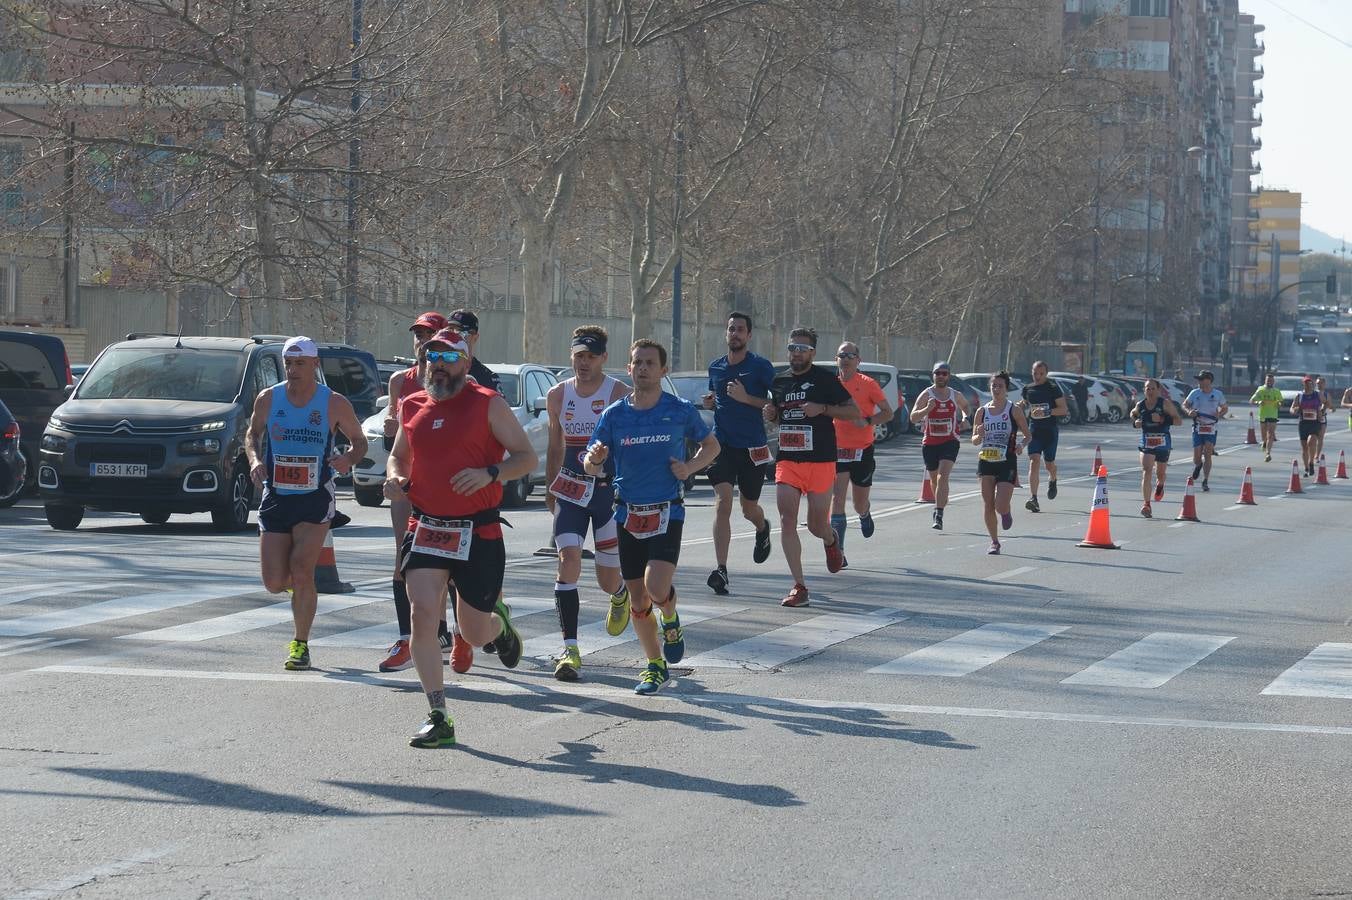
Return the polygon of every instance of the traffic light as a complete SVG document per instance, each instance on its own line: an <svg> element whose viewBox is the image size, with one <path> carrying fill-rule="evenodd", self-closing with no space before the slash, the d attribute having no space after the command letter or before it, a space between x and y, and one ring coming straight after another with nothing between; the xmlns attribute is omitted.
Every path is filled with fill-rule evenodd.
<svg viewBox="0 0 1352 900"><path fill-rule="evenodd" d="M1326 295L1332 296L1337 294L1337 277L1336 273L1331 273L1326 276Z"/></svg>

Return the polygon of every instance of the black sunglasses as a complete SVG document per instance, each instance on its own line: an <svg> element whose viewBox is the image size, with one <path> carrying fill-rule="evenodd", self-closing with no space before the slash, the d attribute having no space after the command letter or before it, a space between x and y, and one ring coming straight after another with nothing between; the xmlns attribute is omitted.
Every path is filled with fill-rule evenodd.
<svg viewBox="0 0 1352 900"><path fill-rule="evenodd" d="M854 359L859 358L859 354L851 352L840 352L836 355L838 359Z"/></svg>

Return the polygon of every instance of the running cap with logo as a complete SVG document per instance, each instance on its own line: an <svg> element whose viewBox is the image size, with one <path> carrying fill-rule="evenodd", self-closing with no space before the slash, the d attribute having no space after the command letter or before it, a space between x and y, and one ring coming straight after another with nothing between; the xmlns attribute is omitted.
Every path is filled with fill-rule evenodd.
<svg viewBox="0 0 1352 900"><path fill-rule="evenodd" d="M460 332L450 328L444 328L424 343L424 349L430 349L435 345L440 344L450 349L468 353L469 347L464 337Z"/></svg>
<svg viewBox="0 0 1352 900"><path fill-rule="evenodd" d="M304 357L315 358L319 357L317 345L311 338L304 336L296 336L288 339L283 345L283 357Z"/></svg>
<svg viewBox="0 0 1352 900"><path fill-rule="evenodd" d="M1312 377L1307 375L1302 378L1302 382L1306 384L1313 384L1314 380Z"/></svg>
<svg viewBox="0 0 1352 900"><path fill-rule="evenodd" d="M939 372L947 373L951 370L948 361L940 361L935 363L932 369L932 373L941 373Z"/></svg>
<svg viewBox="0 0 1352 900"><path fill-rule="evenodd" d="M1197 380L1204 380L1202 379L1214 380L1214 374L1209 370L1203 369L1196 376Z"/></svg>
<svg viewBox="0 0 1352 900"><path fill-rule="evenodd" d="M468 310L460 309L452 312L448 317L448 324L456 326L460 332L474 333L478 333L479 329L479 321L474 313Z"/></svg>
<svg viewBox="0 0 1352 900"><path fill-rule="evenodd" d="M599 356L607 353L607 343L605 338L593 333L583 333L572 338L570 349L570 353L585 351Z"/></svg>
<svg viewBox="0 0 1352 900"><path fill-rule="evenodd" d="M410 331L419 328L428 328L435 332L441 331L447 327L447 319L439 313L432 311L422 313L409 328Z"/></svg>

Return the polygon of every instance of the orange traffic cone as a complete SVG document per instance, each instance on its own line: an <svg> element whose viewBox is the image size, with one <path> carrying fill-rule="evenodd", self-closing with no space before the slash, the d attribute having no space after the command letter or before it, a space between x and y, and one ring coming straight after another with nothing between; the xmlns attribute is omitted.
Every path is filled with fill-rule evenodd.
<svg viewBox="0 0 1352 900"><path fill-rule="evenodd" d="M1326 465L1325 456L1321 453L1318 460L1317 475L1315 483L1319 485L1329 485L1330 483L1327 472Z"/></svg>
<svg viewBox="0 0 1352 900"><path fill-rule="evenodd" d="M1105 549L1119 549L1119 546L1112 542L1110 534L1110 520L1107 487L1107 474L1106 467L1100 466L1097 472L1097 478L1088 528L1085 539L1076 546Z"/></svg>
<svg viewBox="0 0 1352 900"><path fill-rule="evenodd" d="M936 499L931 482L930 478L926 472L922 478L922 488L916 502L923 503L934 503Z"/></svg>
<svg viewBox="0 0 1352 900"><path fill-rule="evenodd" d="M1240 493L1237 503L1247 505L1257 505L1254 497L1251 468L1246 466Z"/></svg>
<svg viewBox="0 0 1352 900"><path fill-rule="evenodd" d="M1334 477L1337 479L1347 479L1348 477L1347 468L1346 468L1344 451L1340 450L1338 466Z"/></svg>
<svg viewBox="0 0 1352 900"><path fill-rule="evenodd" d="M1189 477L1186 482L1185 491L1180 511L1176 519L1182 521L1189 521L1196 522L1201 520L1197 517L1193 478Z"/></svg>
<svg viewBox="0 0 1352 900"><path fill-rule="evenodd" d="M331 532L326 532L323 546L315 568L315 579L317 592L323 594L339 594L352 593L356 590L353 585L342 581L338 572L333 540Z"/></svg>
<svg viewBox="0 0 1352 900"><path fill-rule="evenodd" d="M1090 474L1092 476L1096 475L1103 467L1101 452L1101 445L1096 445L1095 454Z"/></svg>
<svg viewBox="0 0 1352 900"><path fill-rule="evenodd" d="M1246 444L1257 444L1255 420L1252 410L1250 413L1250 420L1247 433Z"/></svg>
<svg viewBox="0 0 1352 900"><path fill-rule="evenodd" d="M1300 475L1299 460L1293 460L1291 477L1289 485L1285 493L1303 493Z"/></svg>

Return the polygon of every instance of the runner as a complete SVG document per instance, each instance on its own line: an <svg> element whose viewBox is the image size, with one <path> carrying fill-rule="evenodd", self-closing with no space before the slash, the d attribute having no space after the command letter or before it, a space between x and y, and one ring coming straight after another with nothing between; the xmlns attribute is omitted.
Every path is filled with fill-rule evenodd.
<svg viewBox="0 0 1352 900"><path fill-rule="evenodd" d="M1352 432L1352 387L1348 387L1341 398L1340 407L1349 410L1348 419L1348 430Z"/></svg>
<svg viewBox="0 0 1352 900"><path fill-rule="evenodd" d="M757 564L765 562L771 551L771 527L759 502L771 458L762 413L775 372L770 361L748 350L753 321L746 313L734 312L729 315L726 336L728 353L708 366L709 383L703 406L714 411L714 432L722 449L707 473L716 495L713 535L717 566L707 578L707 584L716 594L727 595L729 584L727 565L730 540L733 486L738 490L742 515L756 529L752 560Z"/></svg>
<svg viewBox="0 0 1352 900"><path fill-rule="evenodd" d="M1153 493L1155 501L1163 498L1166 473L1171 450L1171 425L1181 424L1183 417L1172 401L1163 396L1161 383L1156 378L1148 378L1145 385L1144 398L1136 404L1131 413L1133 427L1142 430L1139 447L1142 472L1141 491L1143 502L1140 512L1146 518L1151 518L1152 475L1154 480Z"/></svg>
<svg viewBox="0 0 1352 900"><path fill-rule="evenodd" d="M1250 398L1250 402L1259 406L1259 416L1262 434L1261 442L1265 457L1265 461L1270 462L1273 447L1276 441L1276 430L1282 397L1281 391L1275 388L1275 374L1270 372L1265 375L1264 385L1258 388Z"/></svg>
<svg viewBox="0 0 1352 900"><path fill-rule="evenodd" d="M662 391L662 378L668 371L666 348L645 337L631 344L629 370L634 386L633 394L607 407L596 424L584 461L585 474L595 477L605 474L607 460L611 461L616 500L615 519L619 527L619 562L627 586L634 629L647 658L635 693L654 694L669 681L668 663L678 663L684 655L684 628L680 625L673 582L680 551L684 519L683 488L685 480L708 465L719 454L719 443L691 402ZM687 439L701 445L692 460L684 460ZM661 616L661 640L651 611L656 606Z"/></svg>
<svg viewBox="0 0 1352 900"><path fill-rule="evenodd" d="M578 637L580 602L578 584L582 566L582 547L589 528L594 536L596 582L610 597L606 631L614 637L622 633L629 620L629 598L619 570L618 539L613 515L614 491L610 481L614 470L608 466L598 478L585 474L583 459L599 416L611 403L628 395L630 390L620 381L604 374L609 334L601 326L587 325L575 329L569 346L574 376L552 387L547 394L549 438L546 462L546 506L554 517L553 539L559 558L554 594L564 647L555 665L555 678L564 681L577 681L581 665Z"/></svg>
<svg viewBox="0 0 1352 900"><path fill-rule="evenodd" d="M870 511L870 492L875 469L874 450L874 422L890 422L893 412L881 387L876 380L859 371L860 355L858 345L847 341L840 345L837 354L840 381L850 395L863 418L859 420L836 419L834 423L837 447L837 461L830 523L842 553L842 568L849 566L843 555L846 526L845 504L847 491L851 494L853 509L859 515L860 532L866 540L873 535L875 527Z"/></svg>
<svg viewBox="0 0 1352 900"><path fill-rule="evenodd" d="M402 569L412 609L411 653L430 708L428 718L408 743L421 749L454 745L454 724L446 710L440 648L434 624L450 578L457 585L457 618L465 639L475 646L494 641L501 664L513 669L521 658L522 640L510 622L510 610L500 598L506 560L499 511L503 483L527 475L537 465L537 455L511 409L497 392L467 380L470 362L468 341L458 332L446 328L427 341L419 354L425 368L424 391L405 398L399 414L401 427L390 456L383 493L391 499L405 492L412 506L411 525L402 549Z"/></svg>
<svg viewBox="0 0 1352 900"><path fill-rule="evenodd" d="M318 603L314 572L334 511L334 472L347 473L366 453L367 441L349 400L318 382L319 356L315 342L306 336L290 337L282 347L286 380L257 394L245 446L255 487L263 491L258 513L260 528L260 566L263 583L269 592L290 591L295 631L284 667L293 671L311 669L308 639ZM335 430L340 430L352 446L347 452L333 457Z"/></svg>
<svg viewBox="0 0 1352 900"><path fill-rule="evenodd" d="M950 474L960 451L960 422L970 416L968 402L958 390L949 387L950 368L947 362L935 363L932 373L933 384L920 393L909 416L913 424L923 424L922 454L935 499L932 528L942 531L944 510L948 501Z"/></svg>
<svg viewBox="0 0 1352 900"><path fill-rule="evenodd" d="M400 551L407 528L411 508L405 494L390 500L391 523L395 544L395 560L392 586L398 629L398 638L377 668L382 672L402 671L413 665L409 642L411 635L411 615L407 593L399 567ZM399 427L399 408L404 398L423 390L424 363L419 361L414 366L391 375L388 390L389 402L383 424L385 450L391 450ZM444 651L450 651L452 667L458 672L466 672L472 663L473 651L468 642L453 639L447 627L446 602L444 598L438 635ZM447 325L445 317L435 312L426 312L420 316L409 329L413 336L413 351L416 359L425 341Z"/></svg>
<svg viewBox="0 0 1352 900"><path fill-rule="evenodd" d="M1196 482L1200 474L1203 491L1209 491L1209 477L1216 445L1219 419L1227 413L1229 408L1223 393L1212 387L1214 376L1209 370L1202 370L1197 377L1199 387L1193 389L1184 400L1183 411L1194 420L1193 429L1193 458L1194 466L1192 477Z"/></svg>
<svg viewBox="0 0 1352 900"><path fill-rule="evenodd" d="M775 378L772 388L772 402L765 407L766 420L779 422L779 451L776 468L777 500L781 529L781 545L795 584L780 604L790 607L808 606L810 596L804 580L801 545L797 531L802 496L807 494L807 524L809 532L823 541L828 572L839 572L845 559L829 520L837 457L835 419L858 420L858 409L838 377L827 369L813 365L818 334L813 328L796 327L791 333L788 346L790 369Z"/></svg>
<svg viewBox="0 0 1352 900"><path fill-rule="evenodd" d="M1048 379L1048 364L1043 361L1036 361L1032 368L1033 383L1023 389L1022 409L1031 422L1032 439L1027 448L1029 459L1029 488L1031 496L1024 506L1034 513L1041 512L1038 500L1039 472L1040 464L1045 460L1048 476L1047 498L1053 501L1057 495L1057 467L1055 462L1059 435L1059 417L1069 414L1064 394L1058 385Z"/></svg>
<svg viewBox="0 0 1352 900"><path fill-rule="evenodd" d="M1000 525L1006 532L1012 527L1013 521L1010 504L1017 467L1016 456L1031 438L1023 412L1007 400L1010 383L1008 372L1001 372L991 376L990 389L992 400L977 409L974 420L972 442L979 447L978 474L982 492L985 524L991 539L988 555L998 555L1001 551L996 513L1000 518ZM1016 443L1015 430L1022 438Z"/></svg>
<svg viewBox="0 0 1352 900"><path fill-rule="evenodd" d="M1319 417L1319 429L1316 438L1316 445L1315 458L1316 464L1323 455L1325 434L1327 430L1327 413L1335 408L1330 392L1326 388L1326 382L1323 376L1315 375L1315 381L1316 389L1321 397L1321 405Z"/></svg>
<svg viewBox="0 0 1352 900"><path fill-rule="evenodd" d="M447 318L449 327L457 330L467 340L472 363L467 375L479 384L501 393L500 381L496 373L492 372L478 357L477 346L479 339L479 321L476 314L466 309L456 309Z"/></svg>
<svg viewBox="0 0 1352 900"><path fill-rule="evenodd" d="M1306 476L1313 476L1315 472L1317 438L1319 433L1319 416L1323 408L1324 398L1315 388L1313 378L1305 376L1302 380L1304 390L1291 403L1290 412L1299 418L1298 432L1302 450L1302 455Z"/></svg>

